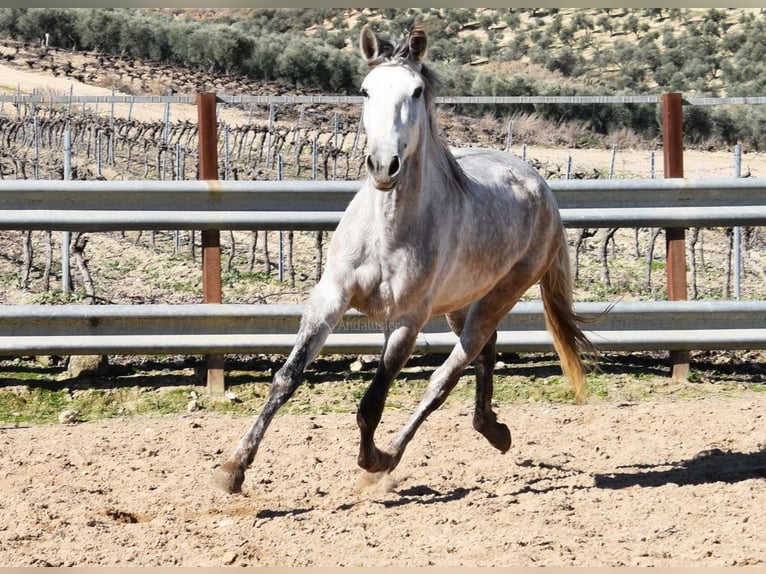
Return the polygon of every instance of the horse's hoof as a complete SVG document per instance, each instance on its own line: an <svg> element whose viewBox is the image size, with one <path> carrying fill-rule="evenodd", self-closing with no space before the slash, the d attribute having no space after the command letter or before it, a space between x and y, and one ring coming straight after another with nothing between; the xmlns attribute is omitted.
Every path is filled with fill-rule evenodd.
<svg viewBox="0 0 766 574"><path fill-rule="evenodd" d="M512 442L511 434L509 428L505 424L496 422L483 430L482 429L482 434L486 437L490 444L503 453L507 452L510 449Z"/></svg>
<svg viewBox="0 0 766 574"><path fill-rule="evenodd" d="M215 470L211 478L211 484L215 487L227 493L232 494L241 492L241 487L244 481L244 471L240 469L237 465L230 461Z"/></svg>
<svg viewBox="0 0 766 574"><path fill-rule="evenodd" d="M371 453L364 457L360 452L358 459L358 465L363 469L371 473L389 472L396 466L394 457L389 453L374 447Z"/></svg>

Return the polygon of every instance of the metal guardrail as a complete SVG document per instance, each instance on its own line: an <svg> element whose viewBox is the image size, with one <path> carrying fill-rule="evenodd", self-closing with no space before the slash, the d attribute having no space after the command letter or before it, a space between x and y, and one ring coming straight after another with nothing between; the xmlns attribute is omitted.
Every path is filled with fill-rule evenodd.
<svg viewBox="0 0 766 574"><path fill-rule="evenodd" d="M82 181L4 180L0 182L0 229L26 230L87 231L175 229L266 230L333 230L361 182L352 181ZM557 198L564 223L569 227L701 227L766 225L766 178L681 179L551 180L550 184Z"/></svg>
<svg viewBox="0 0 766 574"><path fill-rule="evenodd" d="M0 355L13 356L59 354L223 354L288 353L294 344L303 306L289 305L192 304L188 305L127 305L105 306L68 305L60 306L21 305L3 306L0 315ZM766 349L766 301L642 301L609 303L576 303L576 312L592 319L585 332L599 349L636 351L655 350ZM506 352L547 352L554 348L546 330L542 303L538 301L519 302L498 326L498 350ZM356 312L347 312L328 339L323 353L378 353L383 345L382 325ZM434 317L424 328L417 340L416 349L421 352L449 352L457 341L443 317Z"/></svg>
<svg viewBox="0 0 766 574"><path fill-rule="evenodd" d="M594 95L592 96L440 96L436 98L436 104L488 104L492 105L513 104L570 104L574 105L591 104L660 104L661 95L618 95L608 96ZM75 95L53 94L0 94L0 102L8 102L18 104L69 104L92 103L148 104L196 104L196 94L154 95ZM217 92L217 101L226 104L258 104L262 105L279 104L361 104L364 99L360 96L307 95L235 95ZM684 104L695 105L745 105L766 104L766 96L716 97L683 97Z"/></svg>
<svg viewBox="0 0 766 574"><path fill-rule="evenodd" d="M334 229L343 211L360 186L360 182L272 181L42 181L0 180L0 229L26 230L99 231L133 229ZM294 345L302 306L206 305L86 306L0 306L0 355L71 354L210 354L287 352ZM729 179L593 180L551 180L566 225L578 227L664 227L766 225L766 178ZM586 331L597 348L614 350L766 349L766 301L619 302ZM499 326L498 349L508 351L546 351L552 349L540 302L521 302ZM358 314L348 313L330 337L323 352L378 352L383 342L380 326ZM432 320L417 340L418 351L447 352L457 341L442 318ZM607 309L607 303L578 303L577 311L587 316L599 316Z"/></svg>

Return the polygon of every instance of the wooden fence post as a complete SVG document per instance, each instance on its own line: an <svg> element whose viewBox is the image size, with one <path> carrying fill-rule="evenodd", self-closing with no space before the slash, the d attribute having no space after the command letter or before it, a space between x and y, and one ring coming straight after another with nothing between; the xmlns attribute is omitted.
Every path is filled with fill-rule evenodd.
<svg viewBox="0 0 766 574"><path fill-rule="evenodd" d="M664 178L684 178L683 157L682 93L666 93L661 95L664 166ZM667 291L668 299L674 301L687 299L686 257L685 250L685 228L669 228L665 230L666 236L667 278ZM690 356L689 351L670 351L670 357L671 375L674 380L684 380L688 379Z"/></svg>
<svg viewBox="0 0 766 574"><path fill-rule="evenodd" d="M215 93L197 93L199 148L199 180L218 180L217 135L217 123L216 110L217 98ZM203 303L222 303L220 230L202 230L203 293ZM214 396L222 396L225 390L224 371L224 355L206 355L206 379L208 393Z"/></svg>

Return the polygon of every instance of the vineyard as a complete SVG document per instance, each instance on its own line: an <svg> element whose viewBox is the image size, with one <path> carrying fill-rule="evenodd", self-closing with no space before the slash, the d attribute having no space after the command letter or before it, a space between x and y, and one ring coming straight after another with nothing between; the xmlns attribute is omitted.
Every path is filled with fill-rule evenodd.
<svg viewBox="0 0 766 574"><path fill-rule="evenodd" d="M12 111L7 103L0 119L0 177L20 179L132 179L177 180L198 178L197 125L188 119L171 121L172 105L165 102L164 120L146 121L103 111L99 113L85 106L14 104ZM200 234L157 230L151 233L71 234L70 246L73 268L73 293L61 293L57 287L61 279L59 234L43 232L5 233L1 245L5 270L2 288L6 302L39 302L77 300L90 303L147 302L195 302L199 297ZM278 179L355 180L361 178L365 140L356 106L300 105L237 105L241 122L219 122L219 179ZM299 302L321 274L327 241L327 232L223 232L222 245L227 302ZM598 230L569 230L580 299L664 298L663 273L652 273L664 267L664 243L660 229L622 230ZM734 292L733 229L693 230L687 235L691 298L730 298ZM502 148L509 144L512 128L518 138L531 118L515 117L510 122L485 118L470 122L443 112L445 138L455 145L479 145ZM548 178L646 177L647 172L615 170L616 145L612 145L612 165L588 168L572 163L572 154L557 161L525 157ZM745 297L760 297L759 285L764 278L761 233L755 228L743 229L742 242L745 271L740 283ZM137 273L151 273L150 277L135 278L136 286L154 285L148 294L138 287L133 294L125 290ZM170 267L173 278L163 278L162 267ZM619 157L639 152L625 151Z"/></svg>
<svg viewBox="0 0 766 574"><path fill-rule="evenodd" d="M190 94L198 89L227 94L286 94L284 85L252 81L235 75L194 71L175 66L153 67L137 60L30 45L6 40L0 47L5 63L6 92L18 95L23 81L25 92L43 96L42 101L0 101L0 178L29 179L130 179L177 180L198 178L197 113L192 105L172 103L170 94L162 104L43 103L46 95L66 95L66 84L85 94L83 80L110 93L145 94L147 89ZM81 301L91 303L196 302L201 294L199 233L157 230L153 232L71 234L72 293L62 293L61 234L42 232L3 232L0 236L0 297L10 303ZM246 180L290 179L353 180L360 178L365 137L360 121L360 106L345 104L219 104L219 179ZM466 118L447 105L437 109L445 138L452 145L506 148L524 157L547 178L661 177L660 157L655 160L656 142L643 140L625 129L599 139L580 122L556 123L529 112ZM222 232L224 302L300 302L322 272L328 232ZM569 230L577 281L577 297L585 301L617 298L664 299L664 241L659 229ZM691 298L725 298L734 296L733 229L698 229L687 234ZM739 283L743 297L761 298L764 277L763 239L759 228L742 230L743 273ZM689 150L688 177L732 177L734 158L729 154ZM743 175L764 176L766 166L758 153L749 153L743 161ZM157 71L162 85L149 86L148 79ZM290 89L292 96L307 93L298 89ZM695 163L705 168L695 173Z"/></svg>

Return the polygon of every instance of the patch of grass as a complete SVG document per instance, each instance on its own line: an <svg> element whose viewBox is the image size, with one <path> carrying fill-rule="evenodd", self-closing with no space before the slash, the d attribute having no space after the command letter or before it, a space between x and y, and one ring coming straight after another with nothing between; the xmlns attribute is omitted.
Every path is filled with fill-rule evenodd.
<svg viewBox="0 0 766 574"><path fill-rule="evenodd" d="M107 377L84 381L60 380L64 367L42 365L33 361L0 361L0 424L57 424L59 414L66 410L75 409L81 422L121 416L183 414L193 399L197 409L233 416L251 417L260 412L267 397L274 365L267 367L261 360L250 370L248 366L227 372L227 389L236 399L210 397L187 362L169 358L141 367L134 364L114 367ZM663 399L684 400L707 396L732 397L747 392L766 392L766 378L757 374L740 377L693 369L687 382L673 382L653 358L632 361L613 356L604 359L600 369L588 374L588 402L642 402ZM563 377L554 355L508 355L496 370L493 401L499 405L542 403L575 403L569 380ZM354 413L374 374L372 365L359 373L346 370L348 362L323 360L306 372L304 382L280 412L296 414ZM386 403L386 410L413 411L422 398L432 372L441 357L420 357L392 383ZM446 406L472 409L475 395L475 376L471 368L460 379L447 400Z"/></svg>
<svg viewBox="0 0 766 574"><path fill-rule="evenodd" d="M160 288L175 293L199 293L199 282L195 280L180 280L166 279L160 281L158 285Z"/></svg>
<svg viewBox="0 0 766 574"><path fill-rule="evenodd" d="M112 280L118 280L134 272L137 268L137 264L135 260L131 259L125 259L115 258L107 261L102 270L105 279Z"/></svg>
<svg viewBox="0 0 766 574"><path fill-rule="evenodd" d="M145 393L143 397L139 400L135 400L130 408L130 414L167 414L183 412L191 399L190 394L194 388L192 387L179 387L181 388L161 389ZM126 407L125 409L124 414L128 414Z"/></svg>
<svg viewBox="0 0 766 574"><path fill-rule="evenodd" d="M599 138L592 134L588 133L583 135L579 137L576 143L576 147L581 148L600 148L603 144ZM603 176L609 173L607 172L601 176Z"/></svg>
<svg viewBox="0 0 766 574"><path fill-rule="evenodd" d="M13 286L14 288L18 288L20 280L20 277L18 273L8 273L0 275L0 285L5 286Z"/></svg>
<svg viewBox="0 0 766 574"><path fill-rule="evenodd" d="M280 284L277 280L264 271L252 272L242 272L235 267L230 270L225 271L222 275L222 283L231 286L240 281L248 283L267 283Z"/></svg>
<svg viewBox="0 0 766 574"><path fill-rule="evenodd" d="M493 398L494 402L507 404L552 402L559 403L574 403L574 394L568 381L561 376L557 375L542 377L519 375L502 375L495 378ZM474 392L475 386L475 381L472 377L468 386L470 394ZM466 395L465 400L473 400L471 396Z"/></svg>
<svg viewBox="0 0 766 574"><path fill-rule="evenodd" d="M25 386L17 388L3 389L0 393L0 422L22 424L26 423L39 424L57 421L59 413L70 408L70 397L65 390L52 391L40 388L31 388Z"/></svg>
<svg viewBox="0 0 766 574"><path fill-rule="evenodd" d="M81 420L96 420L106 418L111 418L124 412L123 404L124 400L125 389L114 390L94 389L82 391L75 391L72 395L71 403L69 407L77 411Z"/></svg>
<svg viewBox="0 0 766 574"><path fill-rule="evenodd" d="M81 303L84 299L83 295L76 292L66 293L56 290L39 293L32 297L31 304L48 305L60 305Z"/></svg>
<svg viewBox="0 0 766 574"><path fill-rule="evenodd" d="M21 386L0 389L0 422L16 424L57 424L60 413L66 410L76 410L78 421L87 421L138 414L166 414L183 412L189 401L190 389L149 390L138 387L107 389L91 389L71 391L67 388L53 389L42 387Z"/></svg>

